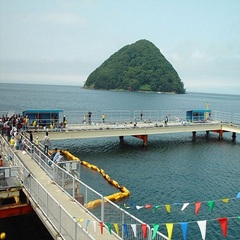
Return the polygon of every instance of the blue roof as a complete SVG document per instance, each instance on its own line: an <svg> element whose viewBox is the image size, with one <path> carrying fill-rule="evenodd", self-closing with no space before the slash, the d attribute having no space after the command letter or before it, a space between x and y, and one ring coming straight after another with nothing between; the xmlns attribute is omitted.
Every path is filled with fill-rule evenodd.
<svg viewBox="0 0 240 240"><path fill-rule="evenodd" d="M59 109L29 109L22 111L25 113L56 113L63 112L63 110Z"/></svg>
<svg viewBox="0 0 240 240"><path fill-rule="evenodd" d="M200 113L210 112L212 111L208 109L204 109L198 110L199 109L195 110L190 110L186 112Z"/></svg>

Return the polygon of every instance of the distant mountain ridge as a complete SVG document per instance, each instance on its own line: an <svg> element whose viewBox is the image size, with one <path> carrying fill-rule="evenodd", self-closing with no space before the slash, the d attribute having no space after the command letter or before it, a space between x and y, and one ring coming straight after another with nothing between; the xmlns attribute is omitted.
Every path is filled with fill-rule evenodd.
<svg viewBox="0 0 240 240"><path fill-rule="evenodd" d="M90 74L84 84L84 88L96 89L117 90L142 91L165 92L172 92L182 94L186 92L184 85L173 66L166 59L160 51L154 44L147 40L140 40L132 44L125 46L112 55Z"/></svg>

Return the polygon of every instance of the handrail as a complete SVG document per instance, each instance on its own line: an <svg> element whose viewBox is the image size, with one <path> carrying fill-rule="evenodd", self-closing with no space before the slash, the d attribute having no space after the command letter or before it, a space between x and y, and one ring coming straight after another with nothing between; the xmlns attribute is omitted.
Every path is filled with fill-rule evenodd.
<svg viewBox="0 0 240 240"><path fill-rule="evenodd" d="M115 204L75 177L71 173L54 164L52 169L47 163L49 159L38 147L33 144L24 136L23 136L26 146L25 150L39 165L60 188L87 212L97 221L103 223L107 229L106 222L110 222L117 216L117 221L120 225L124 223L135 223L140 226L143 222ZM37 204L39 201L47 206L49 200L53 201L58 209L58 214L63 214L64 210L43 187L29 172L22 163L19 158L9 146L5 139L2 136L2 141L5 141L5 146L8 146L8 150L12 156L13 161L19 168L19 173L23 181L23 185ZM96 213L95 211L84 207L88 201L101 198L101 203L100 212ZM80 232L89 239L93 239L89 234L88 232L85 232L81 225L72 219L72 217L68 216L73 228L78 228ZM60 219L57 218L53 221L49 220L60 234L67 230L62 229ZM111 232L119 239L125 239L123 225L119 232L118 236L114 230ZM49 218L49 214L54 215L50 208L46 210L44 208L40 210ZM148 229L148 239L150 240L152 235L152 231L149 225L146 225ZM158 231L157 235L158 239L166 239L168 238ZM138 231L138 235L142 238L141 227ZM70 186L66 185L67 181L73 182ZM39 196L39 192L41 192L43 196ZM128 238L131 239L130 232ZM38 191L40 187L42 191ZM81 195L83 199L81 202ZM78 201L80 196L80 202ZM117 212L119 214L113 214Z"/></svg>

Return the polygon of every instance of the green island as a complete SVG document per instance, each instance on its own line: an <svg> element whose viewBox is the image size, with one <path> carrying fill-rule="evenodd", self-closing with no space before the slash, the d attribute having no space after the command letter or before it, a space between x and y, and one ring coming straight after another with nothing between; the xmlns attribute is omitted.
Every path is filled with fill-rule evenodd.
<svg viewBox="0 0 240 240"><path fill-rule="evenodd" d="M183 94L187 92L177 72L156 46L148 40L142 39L130 45L125 46L113 54L89 75L82 88L89 89L116 90L139 91L143 91L167 93L172 93Z"/></svg>

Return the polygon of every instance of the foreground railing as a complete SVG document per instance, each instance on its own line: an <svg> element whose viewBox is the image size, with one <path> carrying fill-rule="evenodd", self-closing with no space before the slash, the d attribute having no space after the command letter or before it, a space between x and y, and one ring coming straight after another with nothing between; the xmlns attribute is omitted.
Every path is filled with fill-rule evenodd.
<svg viewBox="0 0 240 240"><path fill-rule="evenodd" d="M143 239L142 225L144 224L147 229L147 235L145 239L152 239L152 230L150 226L145 224L126 211L107 199L74 176L72 171L68 171L53 163L50 167L48 163L49 158L36 146L31 143L28 139L23 136L25 150L39 165L56 184L68 195L98 222L102 222L107 230L110 224L112 227L112 233L119 239ZM54 227L64 239L95 239L78 223L77 219L75 219L67 213L44 187L31 174L22 163L21 160L9 146L5 139L1 137L2 144L4 147L3 151L7 154L11 155L12 160L19 170L18 174L22 180L24 188L25 188L31 197ZM100 204L96 208L89 209L85 207L91 201L95 201ZM158 231L155 239L160 240L164 240L168 238L159 232ZM130 230L130 225L134 225L136 228L136 233ZM112 226L115 224L119 226L118 236L114 227ZM128 236L126 236L125 226L129 227ZM68 225L63 222L67 218L68 220Z"/></svg>

